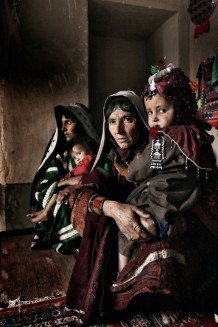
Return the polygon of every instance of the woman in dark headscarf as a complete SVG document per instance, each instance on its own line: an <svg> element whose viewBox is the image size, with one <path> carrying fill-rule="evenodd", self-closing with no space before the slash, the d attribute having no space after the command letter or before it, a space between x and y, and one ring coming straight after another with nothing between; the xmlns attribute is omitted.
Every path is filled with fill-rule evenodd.
<svg viewBox="0 0 218 327"><path fill-rule="evenodd" d="M31 246L33 250L51 246L59 253L64 254L72 254L74 250L78 247L81 241L81 237L71 224L70 219L70 211L68 205L68 196L67 189L63 190L64 186L58 187L60 181L71 169L75 167L75 163L70 154L71 149L75 138L87 135L96 143L96 153L99 143L99 139L94 127L93 120L90 111L82 104L76 103L65 106L57 106L54 108L57 126L54 134L49 143L39 168L33 180L31 196L31 213L26 216L35 224L36 233ZM54 194L58 194L60 201L55 204L50 214L46 217L44 208L47 208L51 199ZM80 176L67 179L66 184L75 185L80 181Z"/></svg>
<svg viewBox="0 0 218 327"><path fill-rule="evenodd" d="M142 150L148 141L148 130L145 120L145 111L141 98L131 91L121 91L108 97L105 102L103 111L104 115L102 139L95 163L91 173L82 177L81 186L76 188L70 198L72 209L71 219L75 227L83 236L81 245L67 293L66 303L66 307L78 313L82 322L88 324L95 319L98 320L101 315L108 309L112 303L109 297L104 297L104 293L108 290L108 286L110 282L117 274L117 238L118 226L129 238L133 236L136 238L146 237L146 235L142 230L139 234L133 228L136 223L138 215L149 216L135 206L124 204L126 198L134 186L125 179L125 175L129 162L131 162L137 152ZM105 198L110 212L106 217L103 211ZM122 215L121 220L118 216ZM106 300L106 303L101 302Z"/></svg>

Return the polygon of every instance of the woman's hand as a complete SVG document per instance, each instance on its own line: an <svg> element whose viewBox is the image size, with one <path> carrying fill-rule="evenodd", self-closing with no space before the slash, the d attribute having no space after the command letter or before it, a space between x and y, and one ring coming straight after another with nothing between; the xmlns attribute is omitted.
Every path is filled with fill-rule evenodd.
<svg viewBox="0 0 218 327"><path fill-rule="evenodd" d="M151 236L145 229L140 222L140 217L147 219L151 218L149 214L134 205L120 203L115 201L105 200L103 206L103 210L105 215L113 218L121 232L130 240L150 240Z"/></svg>

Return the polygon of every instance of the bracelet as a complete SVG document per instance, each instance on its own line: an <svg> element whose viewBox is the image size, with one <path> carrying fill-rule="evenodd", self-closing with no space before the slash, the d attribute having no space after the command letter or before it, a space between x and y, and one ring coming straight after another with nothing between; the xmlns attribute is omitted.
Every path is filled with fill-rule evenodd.
<svg viewBox="0 0 218 327"><path fill-rule="evenodd" d="M103 208L104 202L107 200L109 200L105 197L101 196L97 194L94 194L90 199L88 205L88 209L89 211L99 215L104 215Z"/></svg>
<svg viewBox="0 0 218 327"><path fill-rule="evenodd" d="M101 210L101 215L104 215L103 206L105 201L109 199L106 198L103 198L100 203L99 208L100 212Z"/></svg>
<svg viewBox="0 0 218 327"><path fill-rule="evenodd" d="M106 198L101 196L97 196L99 197L94 198L92 208L93 212L99 215L104 215L103 208L104 201L108 199Z"/></svg>
<svg viewBox="0 0 218 327"><path fill-rule="evenodd" d="M88 211L90 212L94 212L93 209L93 202L95 198L99 196L99 194L95 194L93 195L92 195L88 202Z"/></svg>

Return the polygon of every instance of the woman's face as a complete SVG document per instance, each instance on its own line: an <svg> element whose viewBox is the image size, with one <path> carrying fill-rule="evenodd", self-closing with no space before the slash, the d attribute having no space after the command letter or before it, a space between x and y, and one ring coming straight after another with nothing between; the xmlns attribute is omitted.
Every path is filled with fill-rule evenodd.
<svg viewBox="0 0 218 327"><path fill-rule="evenodd" d="M116 110L111 113L108 119L108 125L110 133L116 142L118 146L122 149L126 149L131 148L138 143L140 136L140 132L138 128L136 119L133 115L132 113L123 111L119 108L116 109Z"/></svg>
<svg viewBox="0 0 218 327"><path fill-rule="evenodd" d="M154 126L159 125L160 128L164 128L169 126L173 123L174 115L174 109L172 104L166 100L167 99L158 93L151 97L146 97L144 98L144 102L146 109L146 110L148 117L148 124L150 128Z"/></svg>
<svg viewBox="0 0 218 327"><path fill-rule="evenodd" d="M75 138L76 134L76 119L72 118L65 118L67 117L63 114L61 118L61 130L63 133L67 142L68 142L72 141Z"/></svg>

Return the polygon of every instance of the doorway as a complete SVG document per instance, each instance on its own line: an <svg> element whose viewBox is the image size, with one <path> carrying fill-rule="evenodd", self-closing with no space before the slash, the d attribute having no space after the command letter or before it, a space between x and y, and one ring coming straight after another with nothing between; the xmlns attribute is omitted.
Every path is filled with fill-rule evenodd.
<svg viewBox="0 0 218 327"><path fill-rule="evenodd" d="M150 63L154 65L153 58L152 34L166 22L171 17L176 14L174 10L153 8L145 6L132 4L124 4L123 1L115 1L90 0L88 10L89 34L89 106L94 115L97 127L99 133L101 133L102 121L102 110L104 102L107 96L120 90L133 90L140 96L143 88L147 82L150 72L148 68Z"/></svg>

